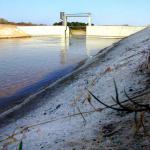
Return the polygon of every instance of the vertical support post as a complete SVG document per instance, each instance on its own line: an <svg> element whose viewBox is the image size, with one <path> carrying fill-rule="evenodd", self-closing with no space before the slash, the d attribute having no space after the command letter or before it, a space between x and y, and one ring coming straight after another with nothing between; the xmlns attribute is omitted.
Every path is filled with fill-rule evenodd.
<svg viewBox="0 0 150 150"><path fill-rule="evenodd" d="M65 36L65 40L66 39L67 33L67 14L66 16L65 12L60 12L60 18L62 21L62 25L65 26L65 34L64 32Z"/></svg>
<svg viewBox="0 0 150 150"><path fill-rule="evenodd" d="M65 14L64 18L64 22L65 30L65 40L67 36L67 16Z"/></svg>
<svg viewBox="0 0 150 150"><path fill-rule="evenodd" d="M65 14L64 19L64 26L67 26L67 16Z"/></svg>
<svg viewBox="0 0 150 150"><path fill-rule="evenodd" d="M92 18L90 13L88 16L88 26L91 26L92 24Z"/></svg>
<svg viewBox="0 0 150 150"><path fill-rule="evenodd" d="M62 21L62 25L65 26L65 15L66 17L65 12L60 12L60 18Z"/></svg>

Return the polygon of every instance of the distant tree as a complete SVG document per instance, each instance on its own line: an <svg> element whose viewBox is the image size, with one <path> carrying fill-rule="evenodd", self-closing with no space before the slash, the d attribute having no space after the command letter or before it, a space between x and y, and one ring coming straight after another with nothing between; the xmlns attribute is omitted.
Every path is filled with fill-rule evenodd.
<svg viewBox="0 0 150 150"><path fill-rule="evenodd" d="M67 22L68 27L69 26L73 26L71 27L76 26L86 26L88 24L81 22ZM57 22L52 25L62 25L62 22Z"/></svg>
<svg viewBox="0 0 150 150"><path fill-rule="evenodd" d="M89 23L77 22L67 22L67 25L72 29L85 29L85 28L88 24ZM59 25L63 25L63 23L61 22L56 22L53 24L54 26ZM93 23L92 25L94 25Z"/></svg>
<svg viewBox="0 0 150 150"><path fill-rule="evenodd" d="M61 22L55 22L53 25L55 26L64 24Z"/></svg>
<svg viewBox="0 0 150 150"><path fill-rule="evenodd" d="M8 20L4 19L5 18L0 18L0 22L1 24L5 24L8 23Z"/></svg>
<svg viewBox="0 0 150 150"><path fill-rule="evenodd" d="M14 22L11 22L3 18L0 18L0 24L5 24L18 25L31 26L35 25L34 26L40 25L41 26L46 25L44 24L37 24L30 22L16 22L18 23Z"/></svg>

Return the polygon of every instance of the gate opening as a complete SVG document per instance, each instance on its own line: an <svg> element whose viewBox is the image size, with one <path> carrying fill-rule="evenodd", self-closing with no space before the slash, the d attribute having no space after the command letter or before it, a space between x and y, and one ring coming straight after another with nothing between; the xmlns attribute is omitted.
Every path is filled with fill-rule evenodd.
<svg viewBox="0 0 150 150"><path fill-rule="evenodd" d="M67 25L70 29L70 34L85 35L86 33L86 26L81 26L83 25L79 26L69 26L68 23L68 18L77 18L75 17L82 18L82 17L86 18L84 17L88 18L88 24L86 25L91 26L92 24L92 20L91 13L81 13L71 14L67 14L64 12L60 12L60 18L62 22L62 25L66 27L65 30L66 28L65 32L65 36L67 31ZM79 32L76 30L81 29L81 31Z"/></svg>

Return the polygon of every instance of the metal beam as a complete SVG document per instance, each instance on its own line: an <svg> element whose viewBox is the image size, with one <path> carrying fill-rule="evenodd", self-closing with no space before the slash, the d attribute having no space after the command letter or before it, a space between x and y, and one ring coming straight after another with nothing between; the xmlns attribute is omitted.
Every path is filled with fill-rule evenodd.
<svg viewBox="0 0 150 150"><path fill-rule="evenodd" d="M63 22L63 25L66 26L67 26L67 18L72 17L88 17L88 24L90 27L92 23L90 22L92 22L91 13L82 13L70 14L66 14L63 12L61 12L60 15L62 17L60 17Z"/></svg>

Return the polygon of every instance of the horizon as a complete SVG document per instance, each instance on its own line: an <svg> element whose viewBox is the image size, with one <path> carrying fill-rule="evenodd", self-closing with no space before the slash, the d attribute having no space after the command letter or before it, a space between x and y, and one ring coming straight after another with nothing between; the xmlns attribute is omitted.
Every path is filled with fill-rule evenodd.
<svg viewBox="0 0 150 150"><path fill-rule="evenodd" d="M148 14L149 9L150 1L146 0L140 1L142 0L131 0L133 1L128 0L124 1L116 0L107 0L103 1L95 0L95 2L88 1L82 0L71 1L69 0L61 0L61 3L59 0L55 0L55 3L51 0L35 1L37 0L28 1L30 0L15 0L11 1L1 0L0 5L0 18L3 18L13 22L30 22L38 24L46 24L51 25L56 22L60 22L59 14L62 10L63 11L67 13L85 13L89 12L92 13L92 23L95 25L137 25L135 26L142 25L149 25L150 16ZM87 19L85 18L75 18L67 20L70 22L83 22L87 23Z"/></svg>

